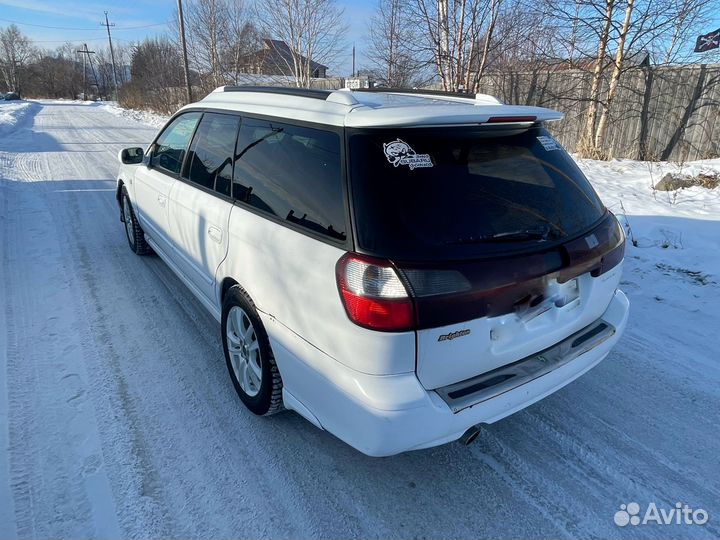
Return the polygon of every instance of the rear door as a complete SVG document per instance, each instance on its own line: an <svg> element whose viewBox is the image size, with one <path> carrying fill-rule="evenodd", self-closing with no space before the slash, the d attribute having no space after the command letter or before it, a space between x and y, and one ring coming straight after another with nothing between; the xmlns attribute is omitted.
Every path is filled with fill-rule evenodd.
<svg viewBox="0 0 720 540"><path fill-rule="evenodd" d="M134 193L138 211L138 217L145 232L165 251L169 251L171 247L168 214L168 205L169 195L179 173L190 141L201 115L199 112L189 112L180 115L171 121L161 133L152 146L147 164L137 168L134 179Z"/></svg>
<svg viewBox="0 0 720 540"><path fill-rule="evenodd" d="M174 185L170 194L170 228L172 241L176 251L176 261L185 275L208 300L215 302L215 273L228 251L228 223L232 205L231 192L234 150L241 117L232 114L204 113L192 141L181 177Z"/></svg>
<svg viewBox="0 0 720 540"><path fill-rule="evenodd" d="M413 295L417 324L417 375L426 388L436 388L467 379L513 362L551 346L599 318L609 304L620 275L592 276L603 255L623 241L614 218L608 214L587 180L569 156L541 126L509 125L490 128L351 130L349 137L351 177L358 248L366 254L392 260Z"/></svg>

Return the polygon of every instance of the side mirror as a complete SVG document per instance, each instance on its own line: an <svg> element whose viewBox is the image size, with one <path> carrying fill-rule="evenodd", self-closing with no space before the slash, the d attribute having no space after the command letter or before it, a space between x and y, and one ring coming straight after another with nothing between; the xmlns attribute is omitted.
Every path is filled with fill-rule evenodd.
<svg viewBox="0 0 720 540"><path fill-rule="evenodd" d="M142 162L144 157L144 150L139 147L134 147L132 148L126 148L120 151L119 156L119 160L124 164L138 164Z"/></svg>

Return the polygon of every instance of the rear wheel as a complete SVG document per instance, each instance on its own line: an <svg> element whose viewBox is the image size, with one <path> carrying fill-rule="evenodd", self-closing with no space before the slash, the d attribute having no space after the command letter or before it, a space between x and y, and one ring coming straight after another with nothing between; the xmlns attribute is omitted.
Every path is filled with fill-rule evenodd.
<svg viewBox="0 0 720 540"><path fill-rule="evenodd" d="M124 185L122 188L122 203L121 218L125 226L126 235L130 248L138 255L145 255L151 252L151 248L147 243L145 239L144 233L134 213L130 199Z"/></svg>
<svg viewBox="0 0 720 540"><path fill-rule="evenodd" d="M247 408L257 415L269 415L282 410L282 381L271 350L267 334L252 301L244 290L237 285L229 289L223 303L222 320L222 329L223 347L230 376L237 393Z"/></svg>

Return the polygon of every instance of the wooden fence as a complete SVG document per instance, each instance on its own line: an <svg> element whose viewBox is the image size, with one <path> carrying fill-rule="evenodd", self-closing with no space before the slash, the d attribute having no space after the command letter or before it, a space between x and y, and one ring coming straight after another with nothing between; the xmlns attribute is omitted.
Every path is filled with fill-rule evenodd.
<svg viewBox="0 0 720 540"><path fill-rule="evenodd" d="M720 157L720 65L694 65L690 66L637 67L625 73L610 111L610 118L604 148L611 157L651 160L665 160L682 161ZM550 126L551 131L566 148L574 151L583 131L591 81L589 73L582 71L549 71L492 73L483 78L481 92L494 95L507 103L540 106L558 109L566 114L565 120Z"/></svg>

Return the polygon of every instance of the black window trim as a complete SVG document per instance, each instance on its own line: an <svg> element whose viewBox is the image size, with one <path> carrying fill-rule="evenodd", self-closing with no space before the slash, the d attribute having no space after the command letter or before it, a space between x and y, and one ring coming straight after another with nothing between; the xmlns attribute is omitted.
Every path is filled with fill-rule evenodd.
<svg viewBox="0 0 720 540"><path fill-rule="evenodd" d="M350 216L349 195L347 181L347 157L345 149L345 131L342 127L298 120L284 117L280 117L251 113L240 112L243 119L259 120L282 123L292 126L310 128L337 134L340 138L340 158L341 186L344 209L345 227L346 240L336 239L330 236L319 233L270 213L266 212L238 199L233 199L234 205L262 217L300 233L336 247L341 247L347 250L352 250L354 245L352 227Z"/></svg>
<svg viewBox="0 0 720 540"><path fill-rule="evenodd" d="M190 153L190 148L195 140L199 126L206 114L215 113L238 117L240 121L238 125L238 129L236 133L235 142L236 145L243 118L242 113L222 110L204 109L188 145L183 163L181 167L180 172L175 178L177 180L230 203L234 202L232 195L233 184L231 176L231 195L227 196L214 190L193 181L189 178L184 177L183 173L189 165L187 160ZM232 169L233 178L235 165L233 160Z"/></svg>
<svg viewBox="0 0 720 540"><path fill-rule="evenodd" d="M162 128L147 149L152 149L160 136L175 119L183 114L198 111L201 115L186 148L179 174L171 173L163 168L152 166L148 160L147 167L202 191L226 201L243 210L247 211L309 237L323 242L329 245L351 251L355 250L355 243L354 224L351 218L351 214L347 150L347 139L343 127L282 117L252 113L247 113L243 111L210 107L189 107L175 113ZM311 128L335 133L340 137L341 183L344 211L346 240L342 240L333 238L256 208L247 203L234 198L234 180L231 185L231 196L228 197L216 191L197 184L182 176L189 153L189 149L195 137L198 128L205 113L216 113L240 116L240 122L236 141L245 118L252 119L278 122L294 126ZM233 180L235 164L233 161Z"/></svg>
<svg viewBox="0 0 720 540"><path fill-rule="evenodd" d="M194 109L185 109L174 114L167 122L158 133L148 147L145 153L148 159L146 165L148 169L153 170L172 178L179 179L184 168L190 146L195 136L197 129L204 114L204 110ZM162 167L152 164L152 160L157 142L160 137L176 119L185 114L193 112L199 112L200 116L187 145L186 145L184 154L179 173L173 173Z"/></svg>

